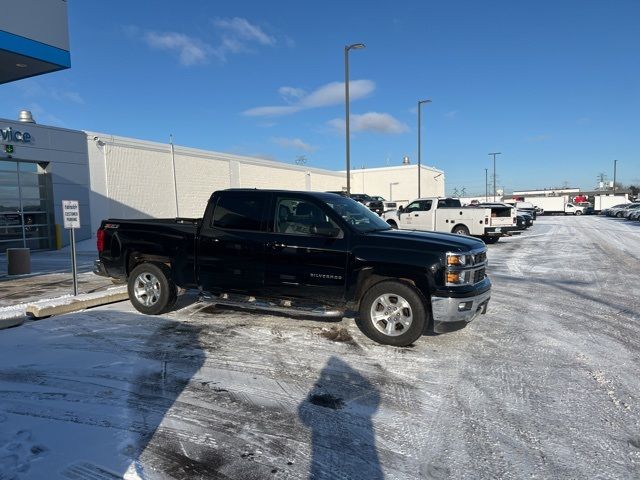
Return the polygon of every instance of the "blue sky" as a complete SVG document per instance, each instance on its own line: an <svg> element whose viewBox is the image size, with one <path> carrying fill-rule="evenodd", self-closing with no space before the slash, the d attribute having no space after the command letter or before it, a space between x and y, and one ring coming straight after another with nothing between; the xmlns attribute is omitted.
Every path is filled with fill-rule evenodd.
<svg viewBox="0 0 640 480"><path fill-rule="evenodd" d="M0 86L0 117L15 118L19 109L30 108L39 123L167 142L170 132L179 145L265 157L291 163L303 154L311 167L344 169L343 45L363 41L367 49L351 52L352 165L357 168L400 164L404 154L417 161L416 100L428 98L434 102L423 107L423 162L446 171L448 192L465 187L467 193L484 193L484 168L493 169L488 152L498 151L498 185L508 190L568 185L592 188L600 171L612 177L613 159L618 159L618 178L624 183L640 183L640 1L500 1L326 2L260 1L208 2L183 1L127 2L115 0L103 5L75 0L68 3L72 69Z"/></svg>

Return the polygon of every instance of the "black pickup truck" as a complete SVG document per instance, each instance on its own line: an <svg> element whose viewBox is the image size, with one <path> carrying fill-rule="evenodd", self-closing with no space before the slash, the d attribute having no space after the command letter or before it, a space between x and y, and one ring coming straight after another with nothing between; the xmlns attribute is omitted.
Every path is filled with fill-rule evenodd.
<svg viewBox="0 0 640 480"><path fill-rule="evenodd" d="M492 284L485 274L486 248L482 241L452 234L396 230L360 203L336 194L271 190L231 189L212 193L202 219L104 220L97 234L98 258L93 272L120 280L127 279L130 300L137 310L146 314L160 314L172 308L177 298L177 288L198 289L212 297L215 303L232 303L239 295L244 306L322 315L341 315L347 310L355 310L358 327L371 339L384 344L406 346L414 342L429 328L438 331L441 322L467 322L486 312Z"/></svg>

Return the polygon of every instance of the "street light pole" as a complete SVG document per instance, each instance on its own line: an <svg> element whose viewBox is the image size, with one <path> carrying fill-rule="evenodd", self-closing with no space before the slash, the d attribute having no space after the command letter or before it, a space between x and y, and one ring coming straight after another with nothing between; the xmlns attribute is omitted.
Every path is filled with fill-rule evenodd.
<svg viewBox="0 0 640 480"><path fill-rule="evenodd" d="M421 105L425 103L431 103L431 100L427 99L428 100L419 100L418 103L418 198L421 198Z"/></svg>
<svg viewBox="0 0 640 480"><path fill-rule="evenodd" d="M616 189L616 176L617 164L617 160L614 160L614 166L613 185L613 195L615 195Z"/></svg>
<svg viewBox="0 0 640 480"><path fill-rule="evenodd" d="M500 152L494 152L488 154L493 156L493 200L495 203L496 199L496 155L498 155L502 153Z"/></svg>
<svg viewBox="0 0 640 480"><path fill-rule="evenodd" d="M360 49L365 48L365 44L360 43L345 46L344 49L345 77L345 109L346 113L345 117L346 137L346 153L347 195L350 195L350 126L349 97L349 58L348 54L351 49Z"/></svg>

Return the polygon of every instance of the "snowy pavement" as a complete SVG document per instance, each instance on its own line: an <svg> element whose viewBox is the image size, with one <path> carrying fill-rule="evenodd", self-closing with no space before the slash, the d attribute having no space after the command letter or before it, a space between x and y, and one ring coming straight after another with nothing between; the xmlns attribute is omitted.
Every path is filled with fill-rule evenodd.
<svg viewBox="0 0 640 480"><path fill-rule="evenodd" d="M410 349L377 345L361 335L351 319L332 323L208 307L185 295L174 311L161 317L142 316L126 302L30 323L0 332L0 478L26 479L207 478L235 479L300 478L344 479L535 478L640 478L640 283L640 224L598 217L541 217L530 231L489 247L489 272L494 286L488 313L461 330L422 338Z"/></svg>

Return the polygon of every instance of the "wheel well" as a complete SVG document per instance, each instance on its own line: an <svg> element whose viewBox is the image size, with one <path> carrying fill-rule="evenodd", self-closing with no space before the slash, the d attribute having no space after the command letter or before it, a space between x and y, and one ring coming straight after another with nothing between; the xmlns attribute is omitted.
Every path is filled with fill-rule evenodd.
<svg viewBox="0 0 640 480"><path fill-rule="evenodd" d="M146 262L157 264L163 264L170 268L171 268L171 260L168 258L163 256L151 255L140 254L135 252L131 252L127 254L127 259L126 263L127 267L126 272L126 276L128 277L131 271L139 265Z"/></svg>
<svg viewBox="0 0 640 480"><path fill-rule="evenodd" d="M463 227L466 231L468 233L470 232L467 226L463 224L457 224L452 228L451 232L453 233L458 227Z"/></svg>
<svg viewBox="0 0 640 480"><path fill-rule="evenodd" d="M389 219L391 220L387 220L387 223L392 226L396 226L397 228L397 222L395 220Z"/></svg>

